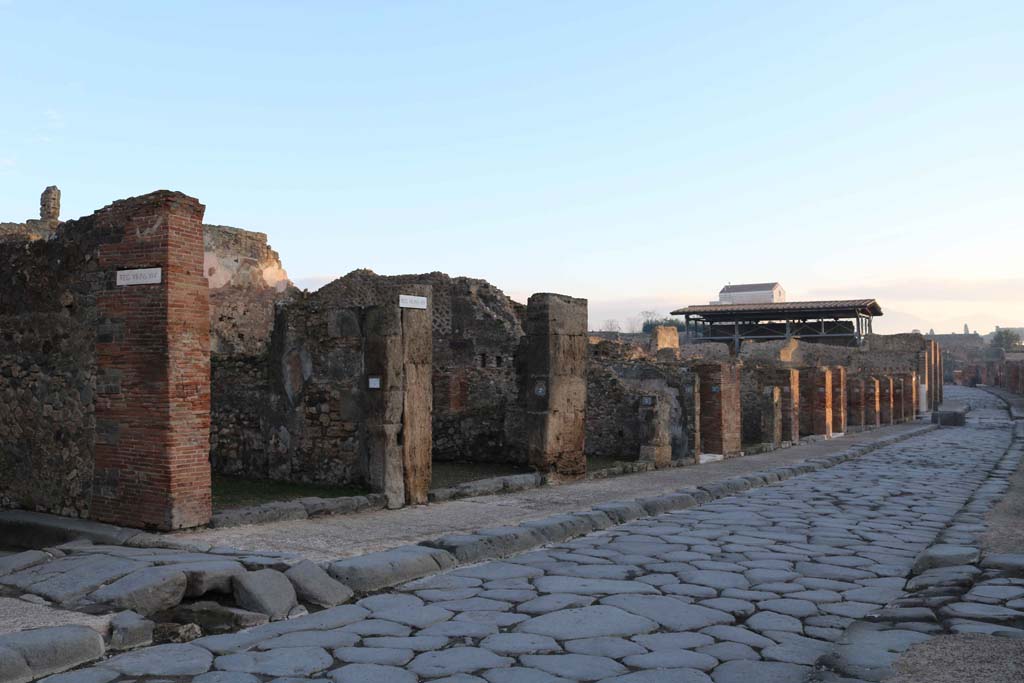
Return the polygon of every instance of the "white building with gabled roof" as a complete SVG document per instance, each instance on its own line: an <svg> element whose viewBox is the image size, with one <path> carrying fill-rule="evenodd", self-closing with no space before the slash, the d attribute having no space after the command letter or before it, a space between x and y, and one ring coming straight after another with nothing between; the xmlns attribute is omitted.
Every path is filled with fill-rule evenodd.
<svg viewBox="0 0 1024 683"><path fill-rule="evenodd" d="M748 304L771 303L781 303L786 301L786 293L782 286L777 282L765 283L739 284L735 285L729 284L720 289L719 300L709 303L716 304Z"/></svg>

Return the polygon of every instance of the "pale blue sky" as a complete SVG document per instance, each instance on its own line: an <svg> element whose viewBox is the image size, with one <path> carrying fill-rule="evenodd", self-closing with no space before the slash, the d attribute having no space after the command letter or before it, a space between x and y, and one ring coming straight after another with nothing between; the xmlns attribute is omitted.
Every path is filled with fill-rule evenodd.
<svg viewBox="0 0 1024 683"><path fill-rule="evenodd" d="M41 189L52 182L63 188L63 218L84 215L115 199L163 188L185 191L207 204L207 221L265 231L295 281L308 286L363 266L385 274L437 270L486 278L521 300L533 291L557 291L591 299L591 323L710 300L725 282L779 280L794 298L878 297L886 311L881 330L1024 324L1024 2L599 2L227 2L64 2L0 0L0 221L34 217Z"/></svg>

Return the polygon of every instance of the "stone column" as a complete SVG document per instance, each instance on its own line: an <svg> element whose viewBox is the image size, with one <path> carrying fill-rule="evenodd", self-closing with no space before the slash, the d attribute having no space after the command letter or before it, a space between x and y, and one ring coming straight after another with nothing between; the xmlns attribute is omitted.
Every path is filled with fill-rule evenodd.
<svg viewBox="0 0 1024 683"><path fill-rule="evenodd" d="M549 482L555 483L581 477L587 472L584 451L586 392L586 368L588 348L587 327L587 301L559 294L541 293L530 296L527 306L526 334L521 344L520 397L523 406L528 460L533 467L548 476Z"/></svg>
<svg viewBox="0 0 1024 683"><path fill-rule="evenodd" d="M881 426L890 425L894 423L893 403L894 393L894 381L892 375L882 375L878 377L879 383L879 420Z"/></svg>
<svg viewBox="0 0 1024 683"><path fill-rule="evenodd" d="M846 412L847 402L846 391L847 393L846 379L847 377L846 368L842 366L835 366L831 368L832 410L832 432L841 434L846 432L847 426L847 417Z"/></svg>
<svg viewBox="0 0 1024 683"><path fill-rule="evenodd" d="M800 436L819 435L831 437L832 431L832 374L829 368L821 367L813 367L800 370Z"/></svg>
<svg viewBox="0 0 1024 683"><path fill-rule="evenodd" d="M106 286L97 299L99 322L95 344L98 388L95 404L96 441L91 518L116 524L165 530L197 526L209 522L211 511L209 448L210 412L210 355L209 290L203 271L203 206L193 198L175 192L162 191L114 203L92 215L93 224L120 238L99 248L99 264Z"/></svg>

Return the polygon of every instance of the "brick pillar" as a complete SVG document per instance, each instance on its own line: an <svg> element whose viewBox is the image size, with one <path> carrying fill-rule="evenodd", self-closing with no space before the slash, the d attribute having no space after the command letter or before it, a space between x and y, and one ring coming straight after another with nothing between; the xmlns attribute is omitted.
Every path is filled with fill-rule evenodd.
<svg viewBox="0 0 1024 683"><path fill-rule="evenodd" d="M777 448L781 446L782 440L782 408L781 389L775 385L762 388L762 404L760 413L761 419L761 443L769 443Z"/></svg>
<svg viewBox="0 0 1024 683"><path fill-rule="evenodd" d="M739 367L731 363L701 363L694 366L700 378L700 417L702 452L727 456L738 455L741 451L741 412L739 382Z"/></svg>
<svg viewBox="0 0 1024 683"><path fill-rule="evenodd" d="M877 428L880 424L880 412L881 408L880 399L881 392L879 379L875 377L867 377L864 381L864 426L867 428Z"/></svg>
<svg viewBox="0 0 1024 683"><path fill-rule="evenodd" d="M813 367L800 370L800 436L818 435L831 436L832 430L832 374L829 368Z"/></svg>
<svg viewBox="0 0 1024 683"><path fill-rule="evenodd" d="M98 260L107 285L97 298L98 326L96 345L98 388L95 404L96 446L91 518L122 525L166 530L207 524L211 514L209 450L210 410L210 366L209 289L203 273L204 239L202 223L205 208L196 200L180 193L161 191L117 202L93 214L96 224L121 238L100 247Z"/></svg>
<svg viewBox="0 0 1024 683"><path fill-rule="evenodd" d="M587 301L558 294L532 294L527 305L526 334L522 343L524 351L521 368L520 395L523 399L528 459L531 465L554 482L576 478L586 474L586 461L584 453L586 391L586 365L588 349L587 326Z"/></svg>
<svg viewBox="0 0 1024 683"><path fill-rule="evenodd" d="M864 379L859 377L853 377L847 379L847 409L846 413L847 427L848 431L860 430L865 427L866 413L866 383Z"/></svg>
<svg viewBox="0 0 1024 683"><path fill-rule="evenodd" d="M878 377L879 383L879 418L881 426L890 425L894 423L893 405L894 389L894 381L892 375L883 375Z"/></svg>
<svg viewBox="0 0 1024 683"><path fill-rule="evenodd" d="M432 350L431 289L430 285L409 285L395 288L391 302L369 308L366 313L364 353L367 439L367 478L372 489L384 494L389 508L402 507L405 503L426 504L431 475ZM428 298L427 309L399 307L399 294Z"/></svg>
<svg viewBox="0 0 1024 683"><path fill-rule="evenodd" d="M832 407L832 432L841 434L846 432L847 426L847 377L846 368L842 366L834 366L831 368L832 378L832 399L831 403Z"/></svg>

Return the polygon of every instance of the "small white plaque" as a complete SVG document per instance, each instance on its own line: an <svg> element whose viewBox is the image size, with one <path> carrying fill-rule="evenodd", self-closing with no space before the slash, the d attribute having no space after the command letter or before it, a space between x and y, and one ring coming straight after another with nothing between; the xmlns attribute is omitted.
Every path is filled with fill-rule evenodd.
<svg viewBox="0 0 1024 683"><path fill-rule="evenodd" d="M147 269L141 269L117 271L116 278L116 282L117 286L125 286L151 284L159 284L162 280L162 268L149 268Z"/></svg>
<svg viewBox="0 0 1024 683"><path fill-rule="evenodd" d="M399 295L399 304L400 308L406 308L427 310L428 297L408 295Z"/></svg>
<svg viewBox="0 0 1024 683"><path fill-rule="evenodd" d="M368 379L368 389L381 389L381 377L377 376L370 376Z"/></svg>

